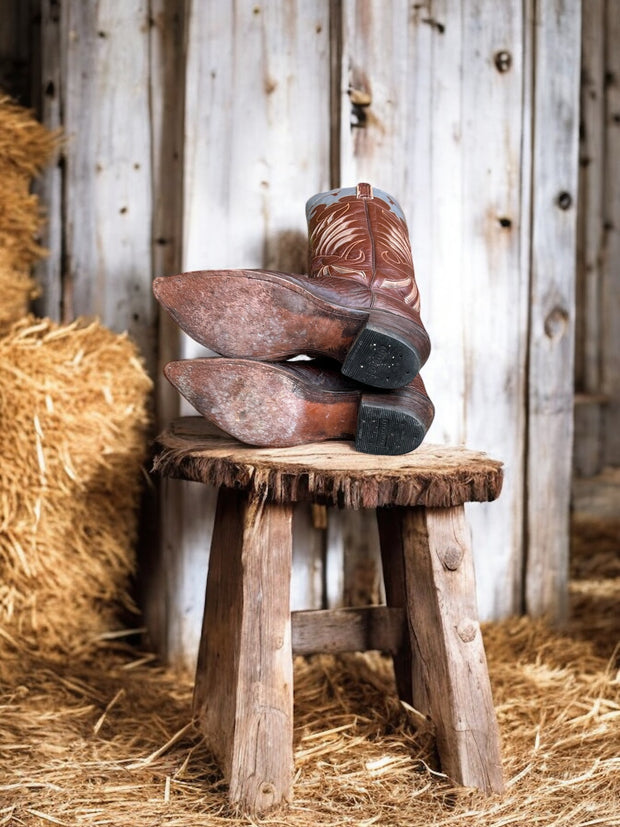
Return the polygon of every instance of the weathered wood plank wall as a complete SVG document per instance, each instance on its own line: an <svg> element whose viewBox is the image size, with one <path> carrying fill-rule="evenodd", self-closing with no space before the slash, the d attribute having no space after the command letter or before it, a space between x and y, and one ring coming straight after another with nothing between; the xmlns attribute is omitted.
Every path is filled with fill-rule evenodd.
<svg viewBox="0 0 620 827"><path fill-rule="evenodd" d="M580 139L579 200L575 382L577 392L575 416L575 470L579 475L594 475L606 465L617 466L620 462L620 441L618 425L620 414L620 282L618 275L620 264L620 187L618 171L620 162L620 64L618 45L620 30L620 4L615 0L587 0L583 16Z"/></svg>
<svg viewBox="0 0 620 827"><path fill-rule="evenodd" d="M325 2L262 4L243 2L232 4L192 2L187 5L187 35L183 216L184 236L182 266L185 270L225 267L268 267L303 273L307 253L304 202L308 195L329 187L329 8ZM166 482L164 508L171 516L163 522L168 616L165 622L165 650L184 660L192 660L197 649L216 492L192 483ZM312 528L307 505L296 509L294 608L322 606L321 579L322 535ZM197 355L201 349L186 337L181 337L180 354L184 357Z"/></svg>
<svg viewBox="0 0 620 827"><path fill-rule="evenodd" d="M433 339L433 353L423 375L438 412L429 441L467 442L506 461L505 491L496 503L471 507L482 617L497 617L524 610L563 614L572 420L573 304L580 0L427 0L417 3L371 0L218 3L193 0L132 0L128 3L31 0L40 11L42 112L47 122L63 124L68 136L62 167L47 174L43 189L50 208L50 258L39 273L45 289L41 310L55 316L97 312L114 329L130 329L154 371L174 355L196 352L165 318L157 319L149 289L152 276L181 269L252 266L304 270L306 239L303 203L314 191L367 178L401 200L409 223L425 318ZM149 621L163 650L180 662L193 661L200 621L214 492L172 481L164 485L162 504L163 553L145 571ZM360 582L376 593L376 536L368 532L370 515L328 514L328 529L313 529L309 511L297 512L294 606L338 605L344 595L362 600ZM156 396L161 423L177 412L179 399L160 381ZM617 123L608 118L605 142L617 141ZM613 281L610 268L598 289L611 296ZM609 184L606 210L617 208L618 195ZM606 343L613 344L618 326L606 325ZM601 369L609 388L615 380L610 364ZM613 84L607 85L608 108L613 105ZM345 565L344 544L352 546Z"/></svg>

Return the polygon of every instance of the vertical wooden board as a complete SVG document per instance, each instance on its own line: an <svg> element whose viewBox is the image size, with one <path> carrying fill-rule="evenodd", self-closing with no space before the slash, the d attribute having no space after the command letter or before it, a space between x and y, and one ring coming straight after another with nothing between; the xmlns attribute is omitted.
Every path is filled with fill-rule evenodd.
<svg viewBox="0 0 620 827"><path fill-rule="evenodd" d="M587 395L600 393L601 379L601 273L604 214L603 206L605 186L604 156L605 152L605 13L606 3L602 0L591 0L588 5L588 13L583 15L581 45L580 127L577 220L577 251L575 329L575 385L577 392ZM602 420L600 403L591 401L587 404L575 406L574 471L581 475L592 475L600 471L601 461Z"/></svg>
<svg viewBox="0 0 620 827"><path fill-rule="evenodd" d="M293 563L291 581L291 611L309 609L323 609L323 567L326 530L314 526L312 507L308 502L294 505L293 516L293 535L295 539L293 550Z"/></svg>
<svg viewBox="0 0 620 827"><path fill-rule="evenodd" d="M149 4L144 0L134 0L121 4L106 0L89 3L69 0L61 6L61 49L64 59L62 83L64 124L67 140L65 176L65 242L67 278L64 289L64 316L97 314L105 324L115 330L129 330L154 373L154 308L151 290L151 212L152 204L149 63Z"/></svg>
<svg viewBox="0 0 620 827"><path fill-rule="evenodd" d="M533 614L546 614L561 620L567 609L568 548L568 519L572 456L573 412L574 301L579 97L580 3L557 0L540 0L535 5L533 56L535 62L533 100L532 194L531 311L529 374L529 411L527 461L527 511L526 610Z"/></svg>
<svg viewBox="0 0 620 827"><path fill-rule="evenodd" d="M358 511L329 508L328 513L328 522L325 571L326 583L326 604L328 608L338 608L344 606L362 606L384 603L385 593L382 576L379 536L375 509L362 509Z"/></svg>
<svg viewBox="0 0 620 827"><path fill-rule="evenodd" d="M397 1L389 8L378 0L361 0L344 4L343 27L341 145L341 185L352 185L364 179L391 193L401 204L407 218L421 300L423 318L432 340L432 355L422 374L438 409L429 440L463 442L463 354L459 333L463 329L462 304L463 287L459 272L461 257L461 182L460 121L461 45L460 3L452 2L409 4ZM352 106L353 92L367 93L372 103L361 110ZM438 334L443 327L456 333L451 340Z"/></svg>
<svg viewBox="0 0 620 827"><path fill-rule="evenodd" d="M181 265L184 270L265 266L295 272L304 271L307 255L307 237L304 208L307 197L329 187L329 8L326 2L255 3L244 0L232 4L194 2L189 2L186 68L183 225L184 240ZM180 530L175 537L175 570L201 575L195 568L194 542L209 545L214 493L204 486L203 500L186 501L183 495L175 507L181 510ZM296 557L304 556L306 571L322 566L322 545L307 534L294 543ZM168 655L172 661L191 667L194 658L170 626ZM176 358L189 358L206 352L185 336L180 337ZM190 608L192 626L199 631L202 599ZM309 590L305 584L292 597L297 603L305 601ZM176 614L176 596L169 591L170 623ZM309 560L310 548L318 559Z"/></svg>
<svg viewBox="0 0 620 827"><path fill-rule="evenodd" d="M303 269L306 256L305 199L329 185L329 72L328 7L322 2L263 4L245 1L232 4L193 3L190 23L186 113L185 214L185 269L258 266L279 267L296 258Z"/></svg>
<svg viewBox="0 0 620 827"><path fill-rule="evenodd" d="M605 434L602 464L615 466L620 465L620 385L620 281L618 277L620 266L620 178L618 171L620 165L620 57L618 45L620 34L620 11L616 0L608 0L606 7L605 33L606 41L606 107L605 144L606 150L605 169L604 224L605 234L602 273L602 389L609 397L609 404L605 411Z"/></svg>
<svg viewBox="0 0 620 827"><path fill-rule="evenodd" d="M182 234L183 87L185 70L184 30L185 26L184 3L177 0L151 0L150 9L151 19L149 53L153 197L151 252L153 275L173 274L180 269ZM208 557L208 536L196 550L195 568L203 574L189 581L175 566L174 539L178 530L180 497L194 497L195 486L179 481L171 483L156 479L154 487L145 491L138 559L140 574L138 582L138 598L153 645L165 659L171 638L183 652L181 663L190 652L190 662L195 658L198 642L198 629L186 629L185 616L187 605L202 604L204 592L201 588L205 576ZM176 327L166 313L161 312L156 324L158 345L155 382L155 427L158 432L179 413L179 395L163 377L163 366L176 356L178 335ZM177 600L170 601L169 594L176 592L181 589ZM174 607L174 619L169 620L168 607Z"/></svg>
<svg viewBox="0 0 620 827"><path fill-rule="evenodd" d="M185 26L185 0L151 0L150 63L153 198L152 262L154 276L170 275L180 271L182 259L183 225L183 172L184 142ZM179 332L167 313L160 311L158 327L158 377L162 376L163 365L177 356ZM179 395L167 381L159 381L156 386L158 427L162 427L179 414Z"/></svg>
<svg viewBox="0 0 620 827"><path fill-rule="evenodd" d="M357 182L366 181L390 193L400 202L407 218L418 282L422 298L422 318L429 325L429 283L433 262L431 193L432 139L430 128L434 50L436 29L430 22L431 14L428 4L393 3L388 7L378 0L346 0L342 7L341 33L342 49L340 90L341 106L340 158L341 186L354 186ZM377 566L380 556L377 529L368 537L362 512L343 513L333 512L330 516L330 541L328 547L328 606L340 606L353 587L352 572L367 569L370 560ZM342 566L342 596L336 592L337 577L335 569L339 562ZM440 414L433 428L435 432L444 426ZM427 382L430 375L427 368L423 373ZM437 364L437 355L434 351L432 363ZM367 100L369 105L357 104Z"/></svg>
<svg viewBox="0 0 620 827"><path fill-rule="evenodd" d="M522 233L524 223L529 230L529 175L522 181L524 135L529 131L529 113L524 108L524 86L528 74L523 58L524 30L523 3L518 0L497 4L482 0L463 1L463 72L461 88L462 114L460 150L462 154L462 203L463 253L459 273L464 285L462 330L465 364L465 415L467 444L502 460L505 465L503 493L497 502L467 508L472 534L482 617L500 618L521 610L523 537L523 461L525 446L525 372L527 341L529 270L529 245Z"/></svg>
<svg viewBox="0 0 620 827"><path fill-rule="evenodd" d="M200 641L200 620L204 608L205 590L217 494L214 488L198 483L164 479L161 485L160 506L162 510L161 561L157 566L149 596L150 602L159 596L164 605L158 607L149 602L149 626L157 640L158 649L169 664L177 669L194 670ZM187 519L187 513L195 517L191 520ZM155 614L158 608L163 616Z"/></svg>
<svg viewBox="0 0 620 827"><path fill-rule="evenodd" d="M390 191L401 203L407 216L422 300L422 315L431 336L433 352L422 373L436 410L436 419L426 439L433 442L468 443L503 459L508 467L502 500L473 514L475 551L480 571L479 598L483 618L506 616L520 608L522 537L522 487L524 440L524 388L527 318L527 253L523 253L522 223L529 220L521 189L523 133L523 15L521 3L462 2L446 1L416 4L395 3L390 14L383 3L346 3L343 26L343 74L342 157L343 183L367 179ZM351 128L348 86L362 86L372 100L365 113L365 126ZM494 63L497 52L509 53L509 70L501 73Z"/></svg>
<svg viewBox="0 0 620 827"><path fill-rule="evenodd" d="M34 266L34 275L42 293L33 304L36 314L60 321L62 314L62 256L63 234L62 169L61 164L54 164L45 169L35 184L35 190L44 206L46 219L42 234L41 243L48 251L48 256ZM51 130L60 129L62 122L61 36L61 17L59 5L51 0L40 0L40 75L35 80L41 90L37 106L42 123Z"/></svg>

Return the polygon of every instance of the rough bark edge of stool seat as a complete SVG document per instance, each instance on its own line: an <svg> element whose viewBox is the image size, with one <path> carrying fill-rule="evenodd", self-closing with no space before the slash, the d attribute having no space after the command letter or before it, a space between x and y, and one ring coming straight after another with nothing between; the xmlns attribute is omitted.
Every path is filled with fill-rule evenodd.
<svg viewBox="0 0 620 827"><path fill-rule="evenodd" d="M316 459L338 450L338 443L302 446L296 451L285 449L270 452L266 449L250 449L242 444L210 437L179 436L175 431L183 420L176 420L156 441L159 452L154 461L153 470L167 476L232 488L251 488L273 502L293 502L309 500L354 509L388 506L419 506L449 507L471 501L492 501L500 495L503 478L502 463L481 453L459 448L435 447L435 453L420 451L417 467L411 457L401 460L403 467L388 461L381 468L381 458L374 457L365 468L356 467L359 456L347 462L341 456L333 469L320 467ZM309 453L305 461L290 461L304 453L303 448Z"/></svg>

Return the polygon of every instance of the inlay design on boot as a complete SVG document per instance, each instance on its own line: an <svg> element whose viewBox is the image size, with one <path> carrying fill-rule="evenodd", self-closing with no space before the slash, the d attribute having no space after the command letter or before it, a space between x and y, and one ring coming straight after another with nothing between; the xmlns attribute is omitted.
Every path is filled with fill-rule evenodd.
<svg viewBox="0 0 620 827"><path fill-rule="evenodd" d="M341 363L342 374L374 388L395 389L409 385L430 354L430 340L420 318L419 300L406 224L401 208L392 197L363 183L354 188L334 190L314 196L306 205L310 245L310 272L307 276L264 270L234 270L196 271L154 280L153 293L182 329L194 339L222 356L276 361L300 354L326 356Z"/></svg>
<svg viewBox="0 0 620 827"><path fill-rule="evenodd" d="M428 356L430 345L420 318L420 298L416 282L407 225L400 205L388 194L362 182L354 188L340 189L316 195L306 205L310 244L310 278L334 282L339 278L357 282L367 293L366 300L371 308L369 320L356 339L343 363L342 372L347 376L374 386L389 388L402 386L416 374Z"/></svg>
<svg viewBox="0 0 620 827"><path fill-rule="evenodd" d="M397 290L400 298L419 313L420 307L419 291L415 282L412 255L406 223L401 211L392 209L387 194L377 191L382 197L376 197L368 184L369 195L359 195L361 184L354 190L339 190L348 194L339 199L333 209L321 201L310 200L308 219L313 228L310 233L310 277L319 277L347 275L377 289Z"/></svg>
<svg viewBox="0 0 620 827"><path fill-rule="evenodd" d="M355 449L364 453L393 455L411 452L421 443L433 419L434 409L419 375L406 388L390 391L374 391L342 376L337 365L309 361L273 363L223 357L182 360L166 364L165 376L204 417L226 433L245 443L265 447L284 447L336 439L355 439Z"/></svg>

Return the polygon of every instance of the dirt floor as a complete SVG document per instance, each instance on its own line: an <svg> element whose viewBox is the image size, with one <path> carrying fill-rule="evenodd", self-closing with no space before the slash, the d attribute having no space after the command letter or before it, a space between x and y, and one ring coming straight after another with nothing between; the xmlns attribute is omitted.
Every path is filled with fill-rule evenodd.
<svg viewBox="0 0 620 827"><path fill-rule="evenodd" d="M229 810L221 777L190 719L191 680L160 668L153 657L121 638L100 638L70 661L29 652L17 640L3 639L0 663L0 825L170 825L372 825L454 825L574 827L620 824L620 677L618 666L620 576L618 507L608 504L620 495L620 473L609 472L594 486L582 485L575 494L571 592L572 618L560 633L543 622L522 618L485 626L484 634L503 746L506 794L486 798L476 791L457 789L436 769L432 731L422 728L396 698L390 660L374 654L296 660L295 799L289 806L261 819L236 818Z"/></svg>

